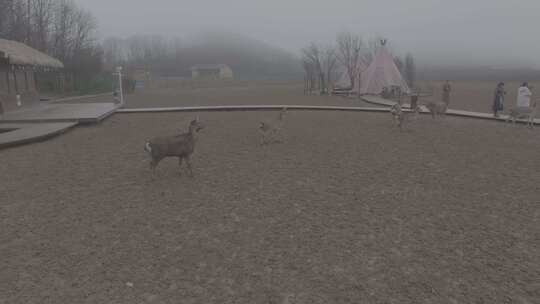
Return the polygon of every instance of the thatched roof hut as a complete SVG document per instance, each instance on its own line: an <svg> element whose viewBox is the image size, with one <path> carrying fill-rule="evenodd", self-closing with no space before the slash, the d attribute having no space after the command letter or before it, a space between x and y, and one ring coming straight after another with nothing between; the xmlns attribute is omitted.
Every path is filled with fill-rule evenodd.
<svg viewBox="0 0 540 304"><path fill-rule="evenodd" d="M34 67L51 68L59 69L64 67L62 62L50 56L19 42L4 39L0 39L0 58L6 59L8 65L30 66Z"/></svg>
<svg viewBox="0 0 540 304"><path fill-rule="evenodd" d="M64 66L62 62L28 46L19 42L2 39L0 39L0 114L9 111L14 110L24 105L39 102L38 81L36 76L38 72L53 73L55 82L61 83L58 73Z"/></svg>

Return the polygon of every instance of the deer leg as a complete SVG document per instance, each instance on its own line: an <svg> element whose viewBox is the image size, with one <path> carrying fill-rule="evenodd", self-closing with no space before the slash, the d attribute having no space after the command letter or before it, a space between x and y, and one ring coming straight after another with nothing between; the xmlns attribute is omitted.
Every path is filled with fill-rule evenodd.
<svg viewBox="0 0 540 304"><path fill-rule="evenodd" d="M262 132L260 134L260 144L261 146L265 145L266 141L266 134Z"/></svg>
<svg viewBox="0 0 540 304"><path fill-rule="evenodd" d="M279 143L283 143L283 137L282 130L280 129L278 130L276 130L276 134L275 136L277 140L275 140Z"/></svg>
<svg viewBox="0 0 540 304"><path fill-rule="evenodd" d="M178 159L179 169L181 169L183 160L183 157L179 156ZM181 175L181 170L179 170L179 174Z"/></svg>
<svg viewBox="0 0 540 304"><path fill-rule="evenodd" d="M192 169L190 156L186 156L185 158L187 167L190 173L190 176L193 177L193 171Z"/></svg>
<svg viewBox="0 0 540 304"><path fill-rule="evenodd" d="M151 162L150 163L150 169L151 169L154 174L156 170L157 165L158 167L159 161L159 160L155 158L152 158Z"/></svg>

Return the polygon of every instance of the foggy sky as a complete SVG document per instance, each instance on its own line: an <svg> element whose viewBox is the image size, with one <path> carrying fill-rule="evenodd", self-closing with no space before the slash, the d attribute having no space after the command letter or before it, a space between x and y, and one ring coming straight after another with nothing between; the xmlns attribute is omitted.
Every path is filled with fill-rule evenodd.
<svg viewBox="0 0 540 304"><path fill-rule="evenodd" d="M202 31L221 30L243 34L297 53L299 49L312 41L323 43L333 43L336 32L346 30L368 36L380 35L389 39L397 53L412 52L419 63L431 65L485 65L509 67L540 67L540 0L328 0L324 1L314 0L75 0L94 14L98 21L100 38L112 35L123 36L134 34L161 34L166 36L187 37Z"/></svg>

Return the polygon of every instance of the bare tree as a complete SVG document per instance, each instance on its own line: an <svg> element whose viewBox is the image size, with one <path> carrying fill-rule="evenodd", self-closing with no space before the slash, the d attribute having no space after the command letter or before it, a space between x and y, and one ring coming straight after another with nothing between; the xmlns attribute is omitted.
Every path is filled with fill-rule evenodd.
<svg viewBox="0 0 540 304"><path fill-rule="evenodd" d="M311 61L304 59L302 63L303 63L303 67L305 75L304 78L304 94L311 94L315 88L315 83L316 85L318 75L316 69Z"/></svg>
<svg viewBox="0 0 540 304"><path fill-rule="evenodd" d="M360 36L354 35L349 32L343 32L337 35L337 57L340 63L346 68L350 81L350 88L354 87L358 73L360 68L361 60L361 53L363 45L363 42Z"/></svg>
<svg viewBox="0 0 540 304"><path fill-rule="evenodd" d="M10 20L12 9L14 5L14 0L0 0L0 37L4 37L7 36L9 30Z"/></svg>
<svg viewBox="0 0 540 304"><path fill-rule="evenodd" d="M0 15L4 14L0 20L0 37L12 40L23 42L27 41L27 29L29 29L27 9L27 3L20 0L2 0L5 1L2 5L6 10L2 9L2 13Z"/></svg>
<svg viewBox="0 0 540 304"><path fill-rule="evenodd" d="M53 21L52 48L52 54L57 58L63 61L69 58L72 52L73 45L72 45L76 20L77 8L71 0L60 0L55 4L53 15Z"/></svg>
<svg viewBox="0 0 540 304"><path fill-rule="evenodd" d="M304 66L305 71L311 70L313 74L317 75L318 87L321 94L325 94L328 93L330 84L332 80L332 76L337 66L337 60L335 48L330 46L326 47L323 47L312 42L310 45L302 50Z"/></svg>
<svg viewBox="0 0 540 304"><path fill-rule="evenodd" d="M88 84L88 78L101 72L102 53L95 38L95 34L97 26L93 16L89 12L79 8L73 0L0 0L0 38L19 41L61 60L65 66L64 72L65 76L71 75L75 86L80 75L86 75L87 79L83 82ZM46 71L39 71L44 80L52 81Z"/></svg>
<svg viewBox="0 0 540 304"><path fill-rule="evenodd" d="M42 51L47 52L48 50L49 35L51 30L53 6L52 0L29 0L30 5L27 10L30 12L28 17L31 22L29 29L30 35L30 39L29 44L37 49Z"/></svg>
<svg viewBox="0 0 540 304"><path fill-rule="evenodd" d="M319 90L322 92L323 90L325 79L324 71L322 65L322 60L323 52L319 46L315 43L311 43L310 45L302 50L304 64L308 66L313 70L313 74L317 75L318 85Z"/></svg>
<svg viewBox="0 0 540 304"><path fill-rule="evenodd" d="M335 47L329 46L324 49L323 54L322 65L325 76L325 80L323 77L323 93L329 93L330 87L333 81L333 76L335 72L337 65L337 59Z"/></svg>
<svg viewBox="0 0 540 304"><path fill-rule="evenodd" d="M127 61L125 46L126 45L125 40L115 37L109 37L102 42L102 46L104 53L104 65L106 69L111 70L115 67L122 64Z"/></svg>
<svg viewBox="0 0 540 304"><path fill-rule="evenodd" d="M94 45L95 40L95 33L97 26L95 19L91 13L83 9L79 9L76 14L76 21L74 25L74 32L73 43L74 51L76 52L86 48Z"/></svg>

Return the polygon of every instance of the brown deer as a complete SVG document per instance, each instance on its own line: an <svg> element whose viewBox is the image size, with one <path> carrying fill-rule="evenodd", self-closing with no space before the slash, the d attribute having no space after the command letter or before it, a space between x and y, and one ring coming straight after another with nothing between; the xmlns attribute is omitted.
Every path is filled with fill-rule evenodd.
<svg viewBox="0 0 540 304"><path fill-rule="evenodd" d="M435 120L438 116L445 116L448 108L448 104L445 102L437 102L433 101L426 104L426 108L429 110L432 115L432 116Z"/></svg>
<svg viewBox="0 0 540 304"><path fill-rule="evenodd" d="M527 109L517 108L511 109L507 118L506 117L506 122L512 121L513 124L515 124L517 119L526 119L526 123L527 127L532 128L534 127L534 120L536 116L537 112L537 102L535 101L531 103L531 107Z"/></svg>
<svg viewBox="0 0 540 304"><path fill-rule="evenodd" d="M279 117L276 121L272 122L261 122L259 126L259 130L261 137L261 145L264 145L275 142L283 142L282 128L283 130L283 122L287 109L283 108L280 112Z"/></svg>
<svg viewBox="0 0 540 304"><path fill-rule="evenodd" d="M402 130L405 122L417 120L418 117L421 110L420 106L416 106L413 110L412 112L404 112L400 104L396 102L396 104L392 106L390 112L392 115L394 123Z"/></svg>
<svg viewBox="0 0 540 304"><path fill-rule="evenodd" d="M193 173L191 163L191 155L193 154L197 140L197 133L204 128L204 124L200 122L198 116L197 119L192 121L189 125L188 132L182 134L170 136L157 137L146 142L145 146L145 150L151 157L150 167L154 173L160 161L167 157L178 157L180 168L182 165L182 161L185 159L187 167L192 177Z"/></svg>

